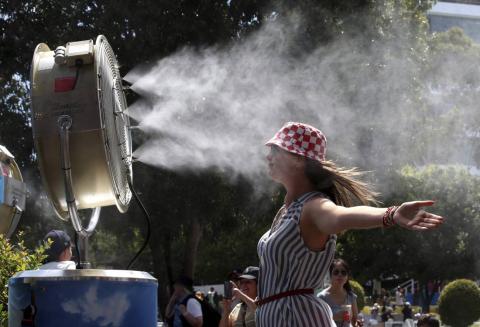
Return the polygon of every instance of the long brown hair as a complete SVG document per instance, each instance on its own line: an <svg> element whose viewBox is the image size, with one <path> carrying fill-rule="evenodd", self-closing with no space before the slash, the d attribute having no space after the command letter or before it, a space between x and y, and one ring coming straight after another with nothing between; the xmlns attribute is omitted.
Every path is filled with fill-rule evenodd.
<svg viewBox="0 0 480 327"><path fill-rule="evenodd" d="M347 207L354 206L356 201L365 205L379 202L375 198L379 195L367 184L357 178L365 174L359 171L355 168L349 169L338 167L332 161L324 161L320 162L306 157L305 173L310 182L314 185L316 189L329 197L335 204Z"/></svg>

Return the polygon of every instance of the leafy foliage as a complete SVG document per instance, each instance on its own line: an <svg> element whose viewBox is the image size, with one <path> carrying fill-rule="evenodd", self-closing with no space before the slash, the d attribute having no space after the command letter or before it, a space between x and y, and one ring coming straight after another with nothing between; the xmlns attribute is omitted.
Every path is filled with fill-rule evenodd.
<svg viewBox="0 0 480 327"><path fill-rule="evenodd" d="M430 210L445 217L447 221L437 230L419 233L397 228L383 230L351 231L343 235L339 241L338 251L340 255L350 262L359 280L365 281L373 276L388 277L413 278L420 281L423 289L429 280L450 280L462 276L475 279L475 273L478 269L478 259L480 254L477 246L480 229L480 212L478 207L480 192L480 177L470 174L466 167L452 166L438 166L432 165L420 168L408 166L393 175L388 184L392 187L384 200L384 205L387 206L417 199L433 199L437 202Z"/></svg>
<svg viewBox="0 0 480 327"><path fill-rule="evenodd" d="M19 241L15 245L10 243L4 236L0 234L0 322L1 326L6 325L7 319L8 288L7 290L8 281L15 273L26 270L32 270L38 268L46 257L44 253L45 249L45 245L39 246L35 250L31 251L25 247L22 234L18 235Z"/></svg>
<svg viewBox="0 0 480 327"><path fill-rule="evenodd" d="M357 304L359 312L364 308L365 304L365 292L361 284L354 280L349 280L351 286L353 291L357 296Z"/></svg>
<svg viewBox="0 0 480 327"><path fill-rule="evenodd" d="M469 326L480 318L480 289L476 283L470 280L464 279L459 279L448 284L441 293L439 301L439 312L443 323L453 327L467 327Z"/></svg>
<svg viewBox="0 0 480 327"><path fill-rule="evenodd" d="M433 165L420 168L416 168L409 166L394 174L387 185L394 186L383 201L386 206L416 199L436 199L436 204L431 210L447 218L446 223L436 230L422 233L418 233L396 228L385 230L351 231L342 236L339 242L339 254L351 263L354 271L358 271L365 276L381 276L388 277L394 275L402 277L411 277L425 281L429 279L451 279L463 274L473 278L478 253L476 249L476 239L480 229L480 214L478 207L480 192L480 180L478 176L472 175L465 167L451 166L442 167ZM401 264L391 265L391 262L401 262Z"/></svg>

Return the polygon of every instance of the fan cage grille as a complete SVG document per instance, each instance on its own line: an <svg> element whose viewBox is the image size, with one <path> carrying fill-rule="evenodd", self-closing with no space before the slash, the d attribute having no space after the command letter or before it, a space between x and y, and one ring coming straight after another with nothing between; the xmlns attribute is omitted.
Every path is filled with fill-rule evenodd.
<svg viewBox="0 0 480 327"><path fill-rule="evenodd" d="M102 120L102 126L104 133L105 148L113 187L116 197L122 210L120 211L125 211L131 198L131 192L128 186L127 172L131 174L132 154L131 136L129 128L129 116L125 113L127 108L117 61L112 49L105 38L100 36L97 40L95 56L96 60L97 74L99 90L99 103Z"/></svg>

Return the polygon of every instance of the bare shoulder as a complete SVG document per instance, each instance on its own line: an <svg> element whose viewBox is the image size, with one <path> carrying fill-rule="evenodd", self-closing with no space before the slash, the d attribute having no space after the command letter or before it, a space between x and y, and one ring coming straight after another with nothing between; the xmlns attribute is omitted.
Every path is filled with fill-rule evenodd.
<svg viewBox="0 0 480 327"><path fill-rule="evenodd" d="M300 221L300 229L303 240L308 248L313 251L320 251L324 249L330 233L330 220L328 216L329 208L331 205L336 206L329 199L318 197L306 202L303 209Z"/></svg>
<svg viewBox="0 0 480 327"><path fill-rule="evenodd" d="M312 199L304 204L303 212L303 216L307 217L311 217L306 219L308 219L326 214L331 211L335 209L336 205L330 200L328 198L320 197L315 197L317 198Z"/></svg>
<svg viewBox="0 0 480 327"><path fill-rule="evenodd" d="M302 214L303 226L309 228L313 228L317 230L321 233L326 235L335 234L343 230L338 225L339 221L338 216L341 211L342 207L338 206L332 201L326 198L322 198L318 197L306 203L305 202L304 211Z"/></svg>

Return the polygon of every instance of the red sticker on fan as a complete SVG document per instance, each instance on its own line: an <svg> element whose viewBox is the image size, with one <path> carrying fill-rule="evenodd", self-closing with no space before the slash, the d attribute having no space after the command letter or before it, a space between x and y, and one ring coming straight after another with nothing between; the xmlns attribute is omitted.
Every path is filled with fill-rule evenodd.
<svg viewBox="0 0 480 327"><path fill-rule="evenodd" d="M65 92L73 90L75 87L75 82L76 78L74 77L64 77L60 78L56 78L55 81L55 92Z"/></svg>

